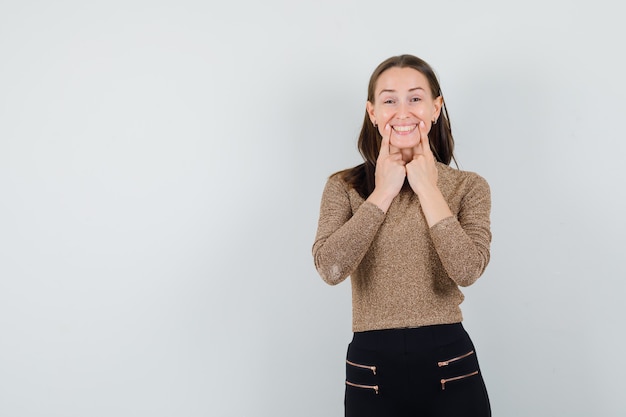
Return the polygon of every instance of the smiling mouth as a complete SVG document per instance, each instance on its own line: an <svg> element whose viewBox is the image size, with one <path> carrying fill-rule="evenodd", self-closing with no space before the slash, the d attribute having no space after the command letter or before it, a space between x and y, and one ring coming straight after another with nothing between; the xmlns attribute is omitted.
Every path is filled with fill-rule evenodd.
<svg viewBox="0 0 626 417"><path fill-rule="evenodd" d="M415 129L417 125L415 123L414 125L402 126L393 126L393 130L400 133L409 132Z"/></svg>

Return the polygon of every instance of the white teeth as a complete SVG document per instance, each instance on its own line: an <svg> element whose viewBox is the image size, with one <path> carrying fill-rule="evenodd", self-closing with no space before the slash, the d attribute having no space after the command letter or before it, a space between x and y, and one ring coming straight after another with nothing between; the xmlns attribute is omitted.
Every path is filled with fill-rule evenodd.
<svg viewBox="0 0 626 417"><path fill-rule="evenodd" d="M411 125L409 126L394 126L394 130L398 131L399 132L408 132L412 130L417 126L415 125Z"/></svg>

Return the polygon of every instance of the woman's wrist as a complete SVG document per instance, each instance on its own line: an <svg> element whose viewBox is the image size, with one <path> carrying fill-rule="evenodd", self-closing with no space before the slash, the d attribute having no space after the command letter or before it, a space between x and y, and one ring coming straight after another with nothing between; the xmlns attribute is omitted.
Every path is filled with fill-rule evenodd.
<svg viewBox="0 0 626 417"><path fill-rule="evenodd" d="M453 215L446 200L440 190L435 184L419 188L418 198L428 225L430 227L442 220Z"/></svg>
<svg viewBox="0 0 626 417"><path fill-rule="evenodd" d="M388 210L395 196L388 193L383 192L380 190L375 188L366 201L367 201L375 205L379 208L386 213Z"/></svg>

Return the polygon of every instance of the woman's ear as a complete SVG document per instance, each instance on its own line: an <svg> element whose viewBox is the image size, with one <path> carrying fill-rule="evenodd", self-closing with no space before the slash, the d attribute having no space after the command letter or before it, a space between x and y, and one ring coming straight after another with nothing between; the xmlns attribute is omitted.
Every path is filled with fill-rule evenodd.
<svg viewBox="0 0 626 417"><path fill-rule="evenodd" d="M374 113L374 105L369 101L367 101L366 104L366 109L372 123L372 124L376 125L376 119Z"/></svg>
<svg viewBox="0 0 626 417"><path fill-rule="evenodd" d="M434 99L434 111L433 118L434 120L438 120L440 115L442 106L443 106L443 97L440 95Z"/></svg>

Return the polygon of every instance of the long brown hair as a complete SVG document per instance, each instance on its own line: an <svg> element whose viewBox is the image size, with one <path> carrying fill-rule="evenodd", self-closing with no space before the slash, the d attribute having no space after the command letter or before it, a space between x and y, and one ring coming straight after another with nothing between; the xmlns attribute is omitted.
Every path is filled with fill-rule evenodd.
<svg viewBox="0 0 626 417"><path fill-rule="evenodd" d="M372 123L366 109L363 123L358 140L358 148L365 162L353 168L341 172L343 179L355 189L363 198L367 198L374 190L376 161L378 156L382 138L378 130ZM396 67L403 68L408 67L416 70L425 76L428 81L433 99L439 96L443 97L439 82L431 66L420 58L412 55L400 55L389 58L381 63L374 71L369 80L367 100L373 104L375 99L375 89L378 79L382 73L391 68ZM449 117L443 100L442 110L437 123L432 126L428 135L431 149L437 161L449 165L452 160L456 161L453 154L454 144Z"/></svg>

